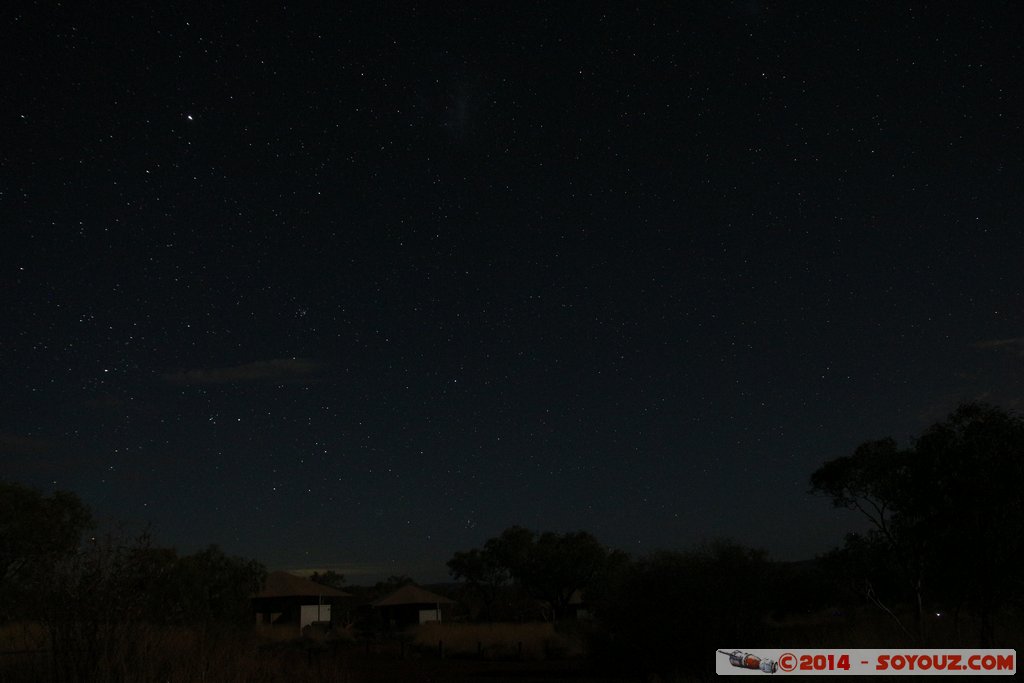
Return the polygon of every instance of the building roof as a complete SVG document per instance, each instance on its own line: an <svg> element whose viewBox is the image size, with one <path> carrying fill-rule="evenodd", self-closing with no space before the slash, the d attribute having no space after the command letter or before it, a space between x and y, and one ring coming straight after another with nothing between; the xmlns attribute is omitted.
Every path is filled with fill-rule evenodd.
<svg viewBox="0 0 1024 683"><path fill-rule="evenodd" d="M263 588L255 597L260 598L295 597L312 597L316 596L331 597L351 597L351 594L336 589L284 571L277 571L269 574Z"/></svg>
<svg viewBox="0 0 1024 683"><path fill-rule="evenodd" d="M455 601L442 596L415 585L409 584L400 588L387 596L372 603L373 607L383 607L401 605L424 604L454 604Z"/></svg>

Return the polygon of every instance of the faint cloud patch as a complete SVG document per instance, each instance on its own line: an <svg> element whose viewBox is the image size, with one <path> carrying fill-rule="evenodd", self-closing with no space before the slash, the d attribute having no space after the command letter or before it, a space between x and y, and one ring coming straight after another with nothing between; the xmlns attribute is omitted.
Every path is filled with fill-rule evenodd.
<svg viewBox="0 0 1024 683"><path fill-rule="evenodd" d="M978 349L1002 349L1010 351L1024 358L1024 337L1011 338L987 340L980 341L975 343L974 347Z"/></svg>
<svg viewBox="0 0 1024 683"><path fill-rule="evenodd" d="M57 440L40 437L11 434L0 434L0 453L10 454L27 455L46 453L58 447L59 443Z"/></svg>
<svg viewBox="0 0 1024 683"><path fill-rule="evenodd" d="M956 381L945 402L951 411L958 404L966 400L986 402L1009 410L1020 411L1024 406L1024 395L1022 391L1024 379L1024 336L980 340L970 345L975 351L967 367L960 368L953 374Z"/></svg>
<svg viewBox="0 0 1024 683"><path fill-rule="evenodd" d="M257 382L278 383L307 382L316 381L321 372L326 368L326 364L311 358L290 358L261 361L230 367L193 369L165 375L166 381L179 385L195 385Z"/></svg>
<svg viewBox="0 0 1024 683"><path fill-rule="evenodd" d="M68 445L63 441L53 438L6 433L0 433L0 462L3 462L5 473L0 479L9 478L17 480L26 477L43 477L52 478L72 472L76 466L87 462L88 458L78 453L72 456L61 451Z"/></svg>
<svg viewBox="0 0 1024 683"><path fill-rule="evenodd" d="M944 390L933 397L931 401L916 413L922 427L944 420L962 403L970 401L988 403L1007 410L1018 412L1024 411L1024 366L1021 362L1024 357L1024 336L975 341L967 346L973 351L961 361L964 365L951 371L951 380Z"/></svg>

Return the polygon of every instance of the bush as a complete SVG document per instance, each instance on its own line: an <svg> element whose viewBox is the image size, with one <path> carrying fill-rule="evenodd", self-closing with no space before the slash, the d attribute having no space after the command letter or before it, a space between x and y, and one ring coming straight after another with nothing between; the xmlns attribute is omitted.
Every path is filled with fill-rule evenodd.
<svg viewBox="0 0 1024 683"><path fill-rule="evenodd" d="M761 619L766 605L768 565L763 553L726 542L720 542L689 552L661 552L629 563L607 579L607 583L593 593L594 606L605 632L595 632L592 650L609 665L632 668L639 665L643 671L671 677L683 672L699 675L713 675L713 667L705 654L727 643L756 643L765 634ZM708 663L695 669L692 662Z"/></svg>

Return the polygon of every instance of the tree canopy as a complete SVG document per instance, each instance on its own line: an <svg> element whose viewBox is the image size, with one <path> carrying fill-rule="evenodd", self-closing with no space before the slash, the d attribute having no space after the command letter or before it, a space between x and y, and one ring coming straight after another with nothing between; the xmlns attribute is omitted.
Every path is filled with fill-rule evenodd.
<svg viewBox="0 0 1024 683"><path fill-rule="evenodd" d="M597 616L605 626L607 642L599 644L603 652L612 653L669 679L679 674L681 646L692 652L711 651L722 642L757 642L763 638L762 619L769 595L769 567L766 552L725 540L718 540L687 551L662 551L627 562L617 562L594 596L593 607ZM714 675L705 665L696 664L702 679Z"/></svg>
<svg viewBox="0 0 1024 683"><path fill-rule="evenodd" d="M554 619L565 615L575 592L585 590L608 562L611 553L593 535L582 531L559 534L552 532L537 533L520 526L513 526L487 541L482 548L456 553L448 563L452 578L463 580L482 595L486 604L491 604L500 588L511 581L517 584L532 597L547 604Z"/></svg>
<svg viewBox="0 0 1024 683"><path fill-rule="evenodd" d="M92 514L82 501L73 493L61 491L46 495L39 491L14 483L0 482L0 585L14 590L28 582L37 581L59 561L71 555L78 549L84 534L95 527Z"/></svg>
<svg viewBox="0 0 1024 683"><path fill-rule="evenodd" d="M311 581L336 589L341 590L346 581L345 576L333 570L327 570L323 572L314 571L310 577Z"/></svg>
<svg viewBox="0 0 1024 683"><path fill-rule="evenodd" d="M921 618L926 602L939 601L955 609L968 604L980 617L981 639L984 644L992 641L991 616L999 601L1021 600L1022 588L1019 568L1024 560L1024 421L1021 417L984 403L965 403L941 422L929 427L910 447L899 449L892 438L868 442L857 448L854 453L825 463L811 477L812 490L831 496L834 505L860 511L873 525L867 537L852 536L847 544L847 551L892 559L901 582L916 607L918 637L925 638Z"/></svg>
<svg viewBox="0 0 1024 683"><path fill-rule="evenodd" d="M185 623L244 623L248 621L249 598L260 589L267 571L255 560L228 556L215 545L181 558L174 549L153 547L148 532L133 539L119 535L90 533L87 543L84 535L97 527L89 508L73 493L60 491L47 495L19 484L0 483L0 606L3 618L20 618L30 613L42 618L46 624L68 623L85 624L98 613L115 620Z"/></svg>

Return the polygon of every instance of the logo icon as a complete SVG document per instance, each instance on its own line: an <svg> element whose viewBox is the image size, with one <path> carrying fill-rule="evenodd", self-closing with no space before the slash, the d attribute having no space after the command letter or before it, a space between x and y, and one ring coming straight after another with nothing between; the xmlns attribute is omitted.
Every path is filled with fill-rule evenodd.
<svg viewBox="0 0 1024 683"><path fill-rule="evenodd" d="M718 653L724 654L729 657L729 662L732 666L746 669L759 670L765 673L773 674L777 671L778 665L776 661L769 659L760 657L737 650L730 652L718 649Z"/></svg>

